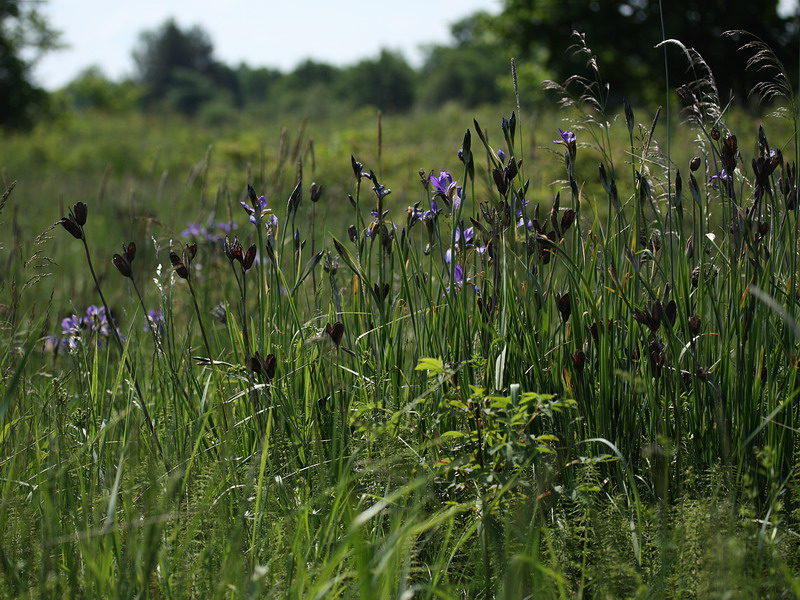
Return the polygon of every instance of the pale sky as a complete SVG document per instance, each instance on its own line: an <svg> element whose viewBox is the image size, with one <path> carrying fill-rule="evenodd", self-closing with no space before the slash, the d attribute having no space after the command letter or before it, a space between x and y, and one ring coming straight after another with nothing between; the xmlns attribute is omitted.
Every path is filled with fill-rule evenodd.
<svg viewBox="0 0 800 600"><path fill-rule="evenodd" d="M156 29L172 16L182 29L198 25L207 31L213 43L217 59L234 67L243 61L254 67L267 66L289 71L306 57L338 65L351 64L362 58L376 56L382 47L401 51L412 64L418 65L421 59L420 46L433 43L450 43L449 24L481 9L495 14L501 10L501 0L264 0L139 0L135 1L93 0L51 0L40 7L53 28L61 31L68 48L45 55L34 71L38 83L49 89L61 88L87 66L98 65L112 80L133 74L134 64L131 55L141 31Z"/></svg>

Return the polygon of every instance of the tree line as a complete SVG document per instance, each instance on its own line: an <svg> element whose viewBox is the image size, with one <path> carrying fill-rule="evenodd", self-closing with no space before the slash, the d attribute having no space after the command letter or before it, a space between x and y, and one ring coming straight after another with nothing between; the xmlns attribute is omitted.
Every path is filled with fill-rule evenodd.
<svg viewBox="0 0 800 600"><path fill-rule="evenodd" d="M563 80L584 70L585 59L572 54L573 31L584 32L612 94L624 94L634 102L656 101L663 96L667 79L673 89L688 79L688 63L675 46L668 49L666 71L663 50L655 47L663 38L675 38L698 51L712 68L724 101L731 97L743 102L754 80L743 72L746 57L736 54L737 40L723 39L720 34L729 29L746 29L772 46L792 76L798 69L798 16L779 16L777 0L672 0L668 3L651 0L503 0L503 10L496 16L480 11L451 25L451 43L429 45L422 65L414 69L401 54L387 50L350 66L340 67L308 59L289 72L244 64L230 66L216 58L211 37L200 27L182 28L171 19L156 29L142 33L133 54L135 77L124 81L111 81L96 67L88 68L52 98L30 82L30 63L22 59L24 46L51 50L57 37L34 9L26 8L23 0L0 0L0 84L15 93L0 95L0 125L26 127L47 104L105 110L155 110L222 118L235 111L252 108L284 113L319 113L369 105L388 112L402 112L417 106L428 108L454 101L465 107L511 100L513 91L509 62L516 57L518 81L525 89L527 99L538 99L543 79ZM22 35L20 31L39 32L39 37Z"/></svg>

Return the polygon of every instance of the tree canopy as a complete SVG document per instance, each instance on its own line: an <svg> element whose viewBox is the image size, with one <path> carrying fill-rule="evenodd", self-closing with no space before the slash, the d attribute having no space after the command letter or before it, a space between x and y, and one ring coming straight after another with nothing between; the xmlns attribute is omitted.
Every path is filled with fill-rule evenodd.
<svg viewBox="0 0 800 600"><path fill-rule="evenodd" d="M654 0L504 0L504 10L495 18L494 25L499 35L520 59L540 58L542 48L546 49L546 64L557 79L564 80L582 66L566 50L572 45L572 31L585 32L587 42L596 55L605 80L619 93L646 98L663 93L664 69L663 51L654 47L663 39L675 38L700 53L713 70L720 91L725 97L730 90L741 100L747 96L750 84L743 76L745 57L736 54L737 41L720 39L725 30L745 29L770 44L792 73L796 70L798 52L796 23L777 14L778 0L673 0L661 3ZM686 77L687 61L673 50L669 55L671 88ZM660 5L663 9L663 34L661 16Z"/></svg>
<svg viewBox="0 0 800 600"><path fill-rule="evenodd" d="M9 128L26 128L32 124L37 113L46 108L48 99L47 93L34 83L31 72L32 68L42 54L60 46L59 35L51 28L34 6L21 0L0 0L0 91L0 127Z"/></svg>
<svg viewBox="0 0 800 600"><path fill-rule="evenodd" d="M171 18L157 30L143 32L140 36L139 43L133 54L137 69L137 80L145 88L144 103L148 108L163 102L171 108L187 114L193 114L205 102L222 93L227 93L232 103L239 104L241 100L238 78L231 68L217 61L213 55L213 45L207 33L199 25L183 31Z"/></svg>

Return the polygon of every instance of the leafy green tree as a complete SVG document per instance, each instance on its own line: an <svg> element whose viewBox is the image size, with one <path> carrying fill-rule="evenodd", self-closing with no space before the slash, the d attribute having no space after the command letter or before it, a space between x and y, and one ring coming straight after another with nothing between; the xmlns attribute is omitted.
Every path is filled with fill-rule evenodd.
<svg viewBox="0 0 800 600"><path fill-rule="evenodd" d="M170 107L191 115L205 102L215 97L218 92L228 94L234 103L239 104L241 99L238 78L231 68L217 61L213 55L213 45L207 33L198 26L183 31L171 18L157 30L142 32L138 45L133 54L138 73L138 81L146 90L143 100L146 107L161 103L168 99Z"/></svg>
<svg viewBox="0 0 800 600"><path fill-rule="evenodd" d="M264 68L252 68L242 62L236 70L236 75L238 79L243 101L246 104L264 104L273 92L274 85L283 77L280 71L274 69Z"/></svg>
<svg viewBox="0 0 800 600"><path fill-rule="evenodd" d="M62 92L67 98L70 104L79 110L92 109L110 112L120 112L135 109L141 95L141 88L133 82L129 80L117 83L108 79L99 67L93 65L83 71L65 87Z"/></svg>
<svg viewBox="0 0 800 600"><path fill-rule="evenodd" d="M311 60L307 60L302 62L292 71L278 77L272 82L267 99L270 110L284 114L291 114L299 116L306 116L310 114L321 115L330 115L334 111L338 110L340 103L335 89L336 83L341 76L341 69L331 65Z"/></svg>
<svg viewBox="0 0 800 600"><path fill-rule="evenodd" d="M408 110L414 102L415 72L401 55L384 49L377 58L364 60L346 69L342 76L340 89L343 96L350 100L357 106L374 106L384 111L395 112Z"/></svg>
<svg viewBox="0 0 800 600"><path fill-rule="evenodd" d="M746 29L770 44L791 72L795 72L798 40L793 22L777 15L778 0L672 0L660 3L655 0L504 0L504 11L494 19L495 31L521 59L542 59L560 82L582 69L582 59L576 59L567 50L573 44L572 31L586 33L587 43L596 54L604 79L616 93L642 97L659 97L664 91L664 52L654 46L665 38L673 38L698 51L713 70L721 94L725 97L730 89L739 98L746 97L751 84L743 74L745 57L736 54L737 40L721 40L720 36L725 30ZM687 61L674 49L668 51L671 85L686 81ZM663 8L663 34L659 5Z"/></svg>
<svg viewBox="0 0 800 600"><path fill-rule="evenodd" d="M46 52L61 47L59 34L49 26L34 4L20 0L0 0L0 91L0 127L9 128L25 128L31 126L37 116L47 108L48 94L33 82L31 70L40 57Z"/></svg>
<svg viewBox="0 0 800 600"><path fill-rule="evenodd" d="M419 95L422 102L430 106L436 106L453 100L467 107L472 107L485 103L499 102L504 95L502 80L510 77L510 53L492 28L492 17L483 11L456 22L451 28L453 43L448 45L440 44L427 48L427 56L420 73Z"/></svg>

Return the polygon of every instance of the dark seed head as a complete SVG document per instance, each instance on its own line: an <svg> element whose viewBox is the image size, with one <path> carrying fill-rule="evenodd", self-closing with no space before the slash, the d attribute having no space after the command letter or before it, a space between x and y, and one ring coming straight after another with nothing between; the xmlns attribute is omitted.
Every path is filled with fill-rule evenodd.
<svg viewBox="0 0 800 600"><path fill-rule="evenodd" d="M563 295L556 293L555 298L558 310L564 323L568 321L571 313L570 294L566 293Z"/></svg>
<svg viewBox="0 0 800 600"><path fill-rule="evenodd" d="M675 300L670 300L664 308L663 311L663 322L668 328L672 328L675 322L676 318L677 308Z"/></svg>
<svg viewBox="0 0 800 600"><path fill-rule="evenodd" d="M338 321L332 325L329 322L326 326L326 332L331 338L334 344L338 347L341 341L344 331L344 326L342 322Z"/></svg>
<svg viewBox="0 0 800 600"><path fill-rule="evenodd" d="M243 258L242 265L245 271L249 270L252 266L256 256L257 248L255 244L252 244L248 249Z"/></svg>
<svg viewBox="0 0 800 600"><path fill-rule="evenodd" d="M271 380L274 378L276 369L276 358L274 354L270 352L264 360L263 363L265 373L268 379Z"/></svg>
<svg viewBox="0 0 800 600"><path fill-rule="evenodd" d="M699 156L694 156L691 160L689 165L692 172L696 172L700 166L701 162L701 160Z"/></svg>
<svg viewBox="0 0 800 600"><path fill-rule="evenodd" d="M132 263L135 257L136 251L136 246L134 242L130 242L126 245L123 245L123 254L128 263Z"/></svg>
<svg viewBox="0 0 800 600"><path fill-rule="evenodd" d="M82 202L77 202L73 207L73 214L75 222L79 225L82 226L86 224L88 212L88 208L86 204Z"/></svg>
<svg viewBox="0 0 800 600"><path fill-rule="evenodd" d="M319 185L315 182L313 182L310 187L310 198L311 202L316 203L320 200L323 189L323 185Z"/></svg>
<svg viewBox="0 0 800 600"><path fill-rule="evenodd" d="M576 212L571 209L566 209L562 216L560 224L560 228L563 235L570 227L571 227L575 220L576 216Z"/></svg>
<svg viewBox="0 0 800 600"><path fill-rule="evenodd" d="M83 239L83 234L81 228L76 221L69 217L63 217L60 221L61 225L74 237L77 239Z"/></svg>
<svg viewBox="0 0 800 600"><path fill-rule="evenodd" d="M701 327L701 321L700 317L696 316L690 316L688 319L689 331L693 337L698 335L700 331Z"/></svg>
<svg viewBox="0 0 800 600"><path fill-rule="evenodd" d="M188 268L178 254L171 250L170 255L170 260L172 265L176 270L177 275L184 279L188 279L189 275Z"/></svg>
<svg viewBox="0 0 800 600"><path fill-rule="evenodd" d="M132 276L132 272L130 264L127 258L115 253L112 258L112 262L118 270L124 277L131 278Z"/></svg>
<svg viewBox="0 0 800 600"><path fill-rule="evenodd" d="M571 355L572 362L575 368L578 373L582 373L584 369L585 361L585 354L581 349L575 353Z"/></svg>

